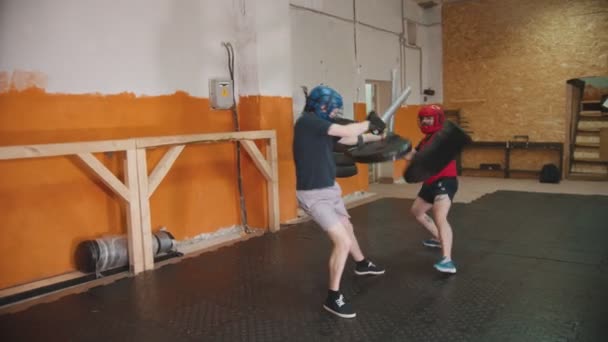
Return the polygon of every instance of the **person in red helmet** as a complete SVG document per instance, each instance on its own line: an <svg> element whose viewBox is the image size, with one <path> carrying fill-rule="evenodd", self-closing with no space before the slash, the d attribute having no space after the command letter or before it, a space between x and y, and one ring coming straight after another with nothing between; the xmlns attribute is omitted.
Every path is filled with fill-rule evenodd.
<svg viewBox="0 0 608 342"><path fill-rule="evenodd" d="M453 240L453 234L451 226L447 219L453 199L458 189L457 170L456 163L454 159L438 173L425 180L411 208L411 214L432 234L432 238L422 241L425 246L433 248L441 248L443 256L438 262L434 264L434 268L443 273L456 273L456 268L451 256ZM443 126L446 117L441 107L436 105L426 105L419 110L418 117L418 122L420 129L425 135L418 145L404 158L410 161L416 152L425 148L433 139L435 135ZM432 209L433 219L426 213Z"/></svg>

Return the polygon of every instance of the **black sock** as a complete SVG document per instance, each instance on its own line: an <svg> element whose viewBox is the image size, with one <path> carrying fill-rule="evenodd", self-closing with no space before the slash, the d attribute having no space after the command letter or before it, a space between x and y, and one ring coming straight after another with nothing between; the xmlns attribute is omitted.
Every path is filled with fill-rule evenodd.
<svg viewBox="0 0 608 342"><path fill-rule="evenodd" d="M356 262L357 266L367 266L369 261L365 258L364 259L360 260L362 261Z"/></svg>

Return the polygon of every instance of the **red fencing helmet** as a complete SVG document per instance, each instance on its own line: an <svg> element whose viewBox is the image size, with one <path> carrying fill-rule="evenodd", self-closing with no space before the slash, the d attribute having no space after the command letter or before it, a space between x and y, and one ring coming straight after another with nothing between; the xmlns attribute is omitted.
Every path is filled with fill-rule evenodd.
<svg viewBox="0 0 608 342"><path fill-rule="evenodd" d="M421 108L418 113L419 121L418 123L422 132L426 134L431 134L439 131L442 127L445 120L445 116L442 108L436 105L426 105ZM422 125L422 117L434 117L433 125Z"/></svg>

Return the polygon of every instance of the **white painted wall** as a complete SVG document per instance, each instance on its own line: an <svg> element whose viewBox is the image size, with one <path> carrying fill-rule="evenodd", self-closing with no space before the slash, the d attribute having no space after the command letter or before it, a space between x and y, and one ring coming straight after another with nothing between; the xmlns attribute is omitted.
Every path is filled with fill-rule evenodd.
<svg viewBox="0 0 608 342"><path fill-rule="evenodd" d="M110 93L130 92L140 95L152 95L169 94L181 90L198 97L208 97L208 79L217 77L228 78L227 53L221 42L232 42L236 52L237 86L245 90L244 95L259 94L291 97L289 0L126 0L0 0L0 71L11 72L16 70L35 71L47 75L47 92L72 93ZM251 71L255 73L239 75L239 71Z"/></svg>
<svg viewBox="0 0 608 342"><path fill-rule="evenodd" d="M404 10L404 17L409 20L411 21L418 22L423 22L424 9L423 9L413 0L403 0L405 9Z"/></svg>
<svg viewBox="0 0 608 342"><path fill-rule="evenodd" d="M423 89L430 87L435 90L435 96L428 96L427 102L432 103L443 103L443 60L442 56L443 52L442 47L442 26L438 24L434 24L429 26L423 26L419 33L422 48L423 60Z"/></svg>
<svg viewBox="0 0 608 342"><path fill-rule="evenodd" d="M413 91L407 102L409 104L432 103L443 103L443 80L441 6L436 6L429 9L423 9L411 0L405 0L404 4L406 9L405 18L405 22L409 21L416 23L416 45L405 47L406 69L406 83L412 87ZM429 96L422 95L422 91L427 88L431 88L435 90L435 95Z"/></svg>
<svg viewBox="0 0 608 342"><path fill-rule="evenodd" d="M227 54L220 42L227 41L234 45L236 57L237 94L245 95L293 96L296 114L304 107L300 85L313 86L322 82L341 90L345 99L347 115L352 116L352 102L365 102L364 83L366 79L389 80L391 69L400 67L400 51L397 33L401 32L401 0L370 1L366 0L155 0L106 1L86 0L0 0L0 71L22 70L39 72L47 76L47 91L65 93L110 93L130 92L140 95L168 94L182 90L194 96L208 97L208 79L218 77L228 77ZM418 81L420 53L415 50L405 49L406 84L419 88L431 86L441 95L441 26L422 26L418 33L424 61L423 82ZM423 24L425 20L434 21L441 18L436 9L432 13L424 11L411 0L404 0L405 16ZM373 28L354 24L354 4L357 9L357 20ZM407 103L419 103L422 99L414 94ZM441 96L435 96L433 102L440 102ZM313 9L308 12L298 7Z"/></svg>
<svg viewBox="0 0 608 342"><path fill-rule="evenodd" d="M364 85L366 80L391 80L391 69L401 69L401 58L405 58L405 84L411 86L414 91L406 103L411 104L423 103L422 89L429 87L435 89L436 95L428 98L428 102L442 102L442 86L441 25L430 25L441 19L440 8L424 10L412 0L403 0L405 17L419 24L417 35L417 47L404 49L402 54L400 50L399 35L402 31L401 0L368 1L364 0L291 0L291 30L294 115L299 116L305 102L300 86L305 85L309 87L322 83L332 86L342 93L345 101L345 116L352 118L352 102L365 102L365 89ZM354 25L353 4L355 4L356 19L363 24Z"/></svg>
<svg viewBox="0 0 608 342"><path fill-rule="evenodd" d="M440 24L442 21L442 6L440 5L427 9L423 10L421 18L423 23L426 25L431 25Z"/></svg>
<svg viewBox="0 0 608 342"><path fill-rule="evenodd" d="M423 102L421 94L422 85L424 82L421 78L421 71L420 64L423 53L421 47L405 47L405 59L406 63L405 78L405 85L412 87L412 93L408 98L406 104L419 104Z"/></svg>
<svg viewBox="0 0 608 342"><path fill-rule="evenodd" d="M402 32L401 17L401 0L387 0L379 2L360 0L356 0L356 9L357 19L360 24L356 26L357 35L357 87L358 91L357 102L365 102L365 80L390 81L393 68L400 71L400 49L399 36Z"/></svg>
<svg viewBox="0 0 608 342"><path fill-rule="evenodd" d="M303 7L314 10L323 12L335 16L342 18L352 19L354 11L353 10L353 0L291 0L289 4L296 6Z"/></svg>
<svg viewBox="0 0 608 342"><path fill-rule="evenodd" d="M402 32L401 21L401 0L382 0L378 1L362 0L356 0L356 8L357 20L363 23L367 24L387 30L397 33Z"/></svg>
<svg viewBox="0 0 608 342"><path fill-rule="evenodd" d="M126 91L141 94L151 95L172 93L179 89L196 96L208 97L208 78L228 75L226 53L220 42L234 40L236 34L235 13L233 1L106 0L3 0L0 15L0 70L11 71L18 69L42 72L48 76L48 91L67 93L117 93Z"/></svg>
<svg viewBox="0 0 608 342"><path fill-rule="evenodd" d="M291 97L292 93L290 87L292 83L291 67L292 59L290 22L289 7L289 0L253 0L258 8L257 14L258 22L257 30L258 34L257 46L259 65L259 73L262 75L258 94L276 96Z"/></svg>
<svg viewBox="0 0 608 342"><path fill-rule="evenodd" d="M292 91L294 110L295 115L299 114L304 107L305 101L301 86L306 86L310 89L319 84L323 83L339 91L343 95L345 105L344 112L346 117L353 118L352 103L356 101L356 73L354 51L353 24L345 21L303 10L292 8L291 13L292 64L293 86Z"/></svg>
<svg viewBox="0 0 608 342"><path fill-rule="evenodd" d="M366 80L370 80L391 81L391 69L400 69L400 59L399 36L376 30L360 25L357 29L357 58L360 76L358 80L358 85L362 90ZM364 97L362 93L357 99L359 102L363 102Z"/></svg>
<svg viewBox="0 0 608 342"><path fill-rule="evenodd" d="M237 41L235 45L237 58L235 62L237 91L241 96L252 95L262 95L292 97L291 86L292 82L291 67L291 38L289 0L232 0L238 2L237 29Z"/></svg>

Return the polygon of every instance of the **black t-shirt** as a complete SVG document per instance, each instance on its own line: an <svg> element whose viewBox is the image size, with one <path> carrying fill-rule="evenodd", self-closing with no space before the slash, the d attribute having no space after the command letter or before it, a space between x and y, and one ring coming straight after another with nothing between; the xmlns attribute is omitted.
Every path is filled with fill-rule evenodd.
<svg viewBox="0 0 608 342"><path fill-rule="evenodd" d="M304 112L296 122L294 129L293 152L294 156L297 182L297 190L310 190L323 188L333 186L336 175L336 166L333 155L334 145L340 138L328 135L328 130L332 123L318 117L313 113Z"/></svg>

